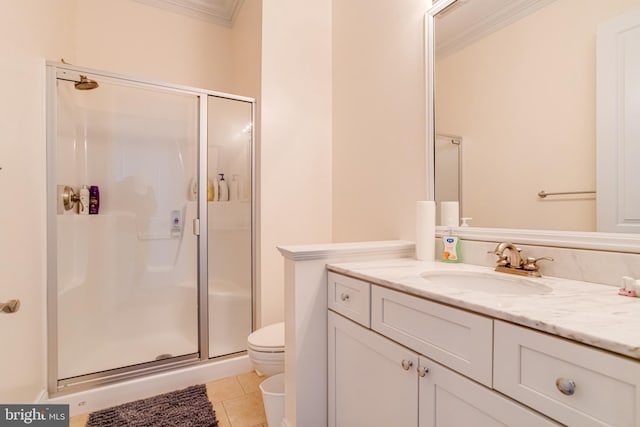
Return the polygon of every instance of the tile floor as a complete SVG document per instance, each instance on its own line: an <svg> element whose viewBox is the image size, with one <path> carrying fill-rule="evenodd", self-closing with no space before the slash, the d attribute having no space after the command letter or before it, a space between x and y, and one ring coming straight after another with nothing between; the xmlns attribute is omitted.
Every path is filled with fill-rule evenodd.
<svg viewBox="0 0 640 427"><path fill-rule="evenodd" d="M208 396L213 405L220 427L268 427L259 385L267 377L259 377L254 371L247 373L210 382L206 384ZM90 414L82 414L71 418L70 427L85 427Z"/></svg>

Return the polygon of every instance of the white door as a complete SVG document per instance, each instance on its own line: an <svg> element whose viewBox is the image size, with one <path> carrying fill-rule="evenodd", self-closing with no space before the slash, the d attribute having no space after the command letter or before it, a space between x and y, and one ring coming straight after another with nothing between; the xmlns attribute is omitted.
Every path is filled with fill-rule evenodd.
<svg viewBox="0 0 640 427"><path fill-rule="evenodd" d="M45 245L45 106L45 70L44 61L12 56L0 58L0 90L3 98L0 107L0 303L19 298L22 307L16 312L11 314L0 312L0 401L4 403L33 403L44 386L44 370L45 360L43 332L44 319Z"/></svg>
<svg viewBox="0 0 640 427"><path fill-rule="evenodd" d="M600 26L597 35L597 227L597 231L640 233L640 170L637 166L640 162L640 81L640 9L627 13Z"/></svg>
<svg viewBox="0 0 640 427"><path fill-rule="evenodd" d="M399 345L332 312L329 312L329 353L328 410L330 427L417 426L418 404L417 376L416 372L418 359L416 354Z"/></svg>
<svg viewBox="0 0 640 427"><path fill-rule="evenodd" d="M529 409L426 358L420 357L420 366L429 370L420 380L419 387L420 400L419 427L458 427L463 426L486 427L496 427L513 426L522 427L545 426L555 426L559 425Z"/></svg>

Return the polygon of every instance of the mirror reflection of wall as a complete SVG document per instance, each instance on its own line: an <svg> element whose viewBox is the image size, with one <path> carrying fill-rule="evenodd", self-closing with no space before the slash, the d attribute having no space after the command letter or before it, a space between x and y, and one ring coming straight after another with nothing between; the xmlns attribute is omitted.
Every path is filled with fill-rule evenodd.
<svg viewBox="0 0 640 427"><path fill-rule="evenodd" d="M459 134L465 142L465 154L462 164L461 216L473 217L473 225L483 227L596 231L596 200L594 194L586 194L539 198L538 192L590 191L596 188L596 36L598 25L639 6L638 0L555 0L508 25L457 49L449 47L444 53L436 48L435 83L436 134ZM458 19L473 2L467 2L435 19L436 44L452 30L446 27ZM476 16L470 22L475 23L483 21Z"/></svg>
<svg viewBox="0 0 640 427"><path fill-rule="evenodd" d="M442 135L438 134L435 138L435 198L436 202L449 201L456 201L460 202L460 190L461 178L460 173L462 141L460 137L452 135ZM440 209L436 209L436 224L442 224L441 213Z"/></svg>

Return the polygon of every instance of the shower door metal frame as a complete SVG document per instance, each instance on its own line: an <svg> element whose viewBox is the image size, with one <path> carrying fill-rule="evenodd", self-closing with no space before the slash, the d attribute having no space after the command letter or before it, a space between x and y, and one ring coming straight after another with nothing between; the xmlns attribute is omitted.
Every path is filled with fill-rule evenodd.
<svg viewBox="0 0 640 427"><path fill-rule="evenodd" d="M245 351L209 359L208 304L208 209L207 205L208 97L212 96L249 103L251 120L250 148L250 200L251 212L250 229L251 251L250 255L251 275L251 325L254 330L256 322L256 189L255 131L256 113L255 99L216 91L154 81L51 61L46 61L46 123L47 211L46 215L47 235L47 281L46 286L47 328L47 387L49 396L61 395L177 368L216 361L246 353ZM83 73L102 81L110 81L141 88L153 89L198 96L198 118L197 165L198 185L197 218L193 225L193 231L197 236L197 294L198 352L161 360L146 362L62 380L58 378L58 332L57 233L57 196L55 168L55 145L57 141L57 117L58 113L56 84L59 72ZM185 233L192 225L184 224Z"/></svg>

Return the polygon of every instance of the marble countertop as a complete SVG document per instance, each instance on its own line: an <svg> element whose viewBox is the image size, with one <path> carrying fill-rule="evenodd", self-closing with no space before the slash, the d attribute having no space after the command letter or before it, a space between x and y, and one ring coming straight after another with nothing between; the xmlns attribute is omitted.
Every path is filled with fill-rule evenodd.
<svg viewBox="0 0 640 427"><path fill-rule="evenodd" d="M418 261L410 258L329 264L329 270L410 294L525 326L640 360L640 298L618 296L618 287L552 277L530 278L494 272L492 268L463 264ZM529 282L514 286L512 292L505 286L505 293L498 289L493 293L470 289L459 289L439 283L437 276L430 279L422 277L422 273L434 274L451 271L486 276L499 275Z"/></svg>

